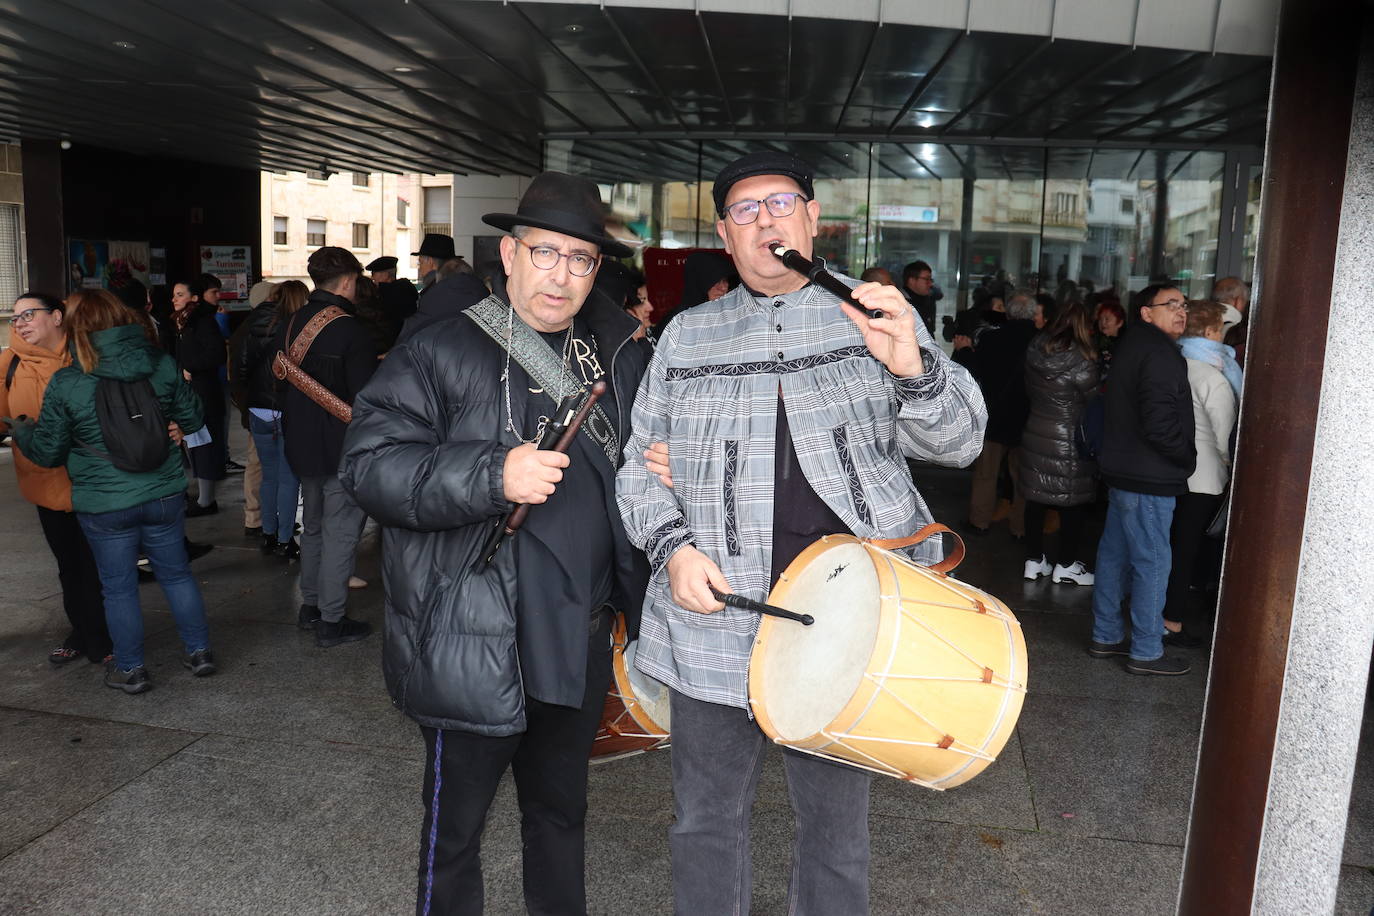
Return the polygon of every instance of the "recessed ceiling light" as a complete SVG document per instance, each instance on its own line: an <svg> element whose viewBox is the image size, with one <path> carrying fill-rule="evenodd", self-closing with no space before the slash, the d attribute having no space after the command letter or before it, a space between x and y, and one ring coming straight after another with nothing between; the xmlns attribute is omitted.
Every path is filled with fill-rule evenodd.
<svg viewBox="0 0 1374 916"><path fill-rule="evenodd" d="M116 40L112 42L114 47L124 50L133 50L137 47L135 43L125 40Z"/></svg>
<svg viewBox="0 0 1374 916"><path fill-rule="evenodd" d="M400 73L410 73L415 71L415 68L408 66L398 66L392 68L393 72Z"/></svg>
<svg viewBox="0 0 1374 916"><path fill-rule="evenodd" d="M570 24L564 27L566 32L573 33L578 33L583 31L583 26L576 24Z"/></svg>

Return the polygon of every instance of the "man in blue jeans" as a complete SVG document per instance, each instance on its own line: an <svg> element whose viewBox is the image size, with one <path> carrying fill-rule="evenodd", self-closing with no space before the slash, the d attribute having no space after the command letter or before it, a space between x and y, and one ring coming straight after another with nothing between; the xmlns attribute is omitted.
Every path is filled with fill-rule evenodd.
<svg viewBox="0 0 1374 916"><path fill-rule="evenodd" d="M1102 477L1109 487L1109 511L1097 554L1093 611L1094 625L1088 652L1094 659L1128 655L1126 670L1138 675L1183 675L1191 669L1186 660L1163 655L1163 611L1171 566L1170 531L1176 495L1187 492L1187 480L1195 469L1194 417L1186 364L1177 345L1187 322L1187 300L1179 288L1154 284L1138 294L1137 320L1124 332L1113 355L1112 372L1106 394L1105 433L1099 463ZM1126 635L1121 603L1129 592L1130 635Z"/></svg>

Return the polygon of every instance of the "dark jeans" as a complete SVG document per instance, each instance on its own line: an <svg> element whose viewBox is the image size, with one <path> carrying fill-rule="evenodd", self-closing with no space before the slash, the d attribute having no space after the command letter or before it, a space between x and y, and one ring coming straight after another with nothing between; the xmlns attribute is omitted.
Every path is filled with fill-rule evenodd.
<svg viewBox="0 0 1374 916"><path fill-rule="evenodd" d="M1170 533L1172 564L1167 590L1167 599L1163 614L1165 619L1198 628L1202 623L1193 612L1193 601L1190 588L1206 535L1206 530L1221 504L1222 495L1191 493L1176 496L1176 504Z"/></svg>
<svg viewBox="0 0 1374 916"><path fill-rule="evenodd" d="M679 916L712 916L749 913L752 890L750 815L766 749L771 743L744 709L699 701L673 690L671 694L672 761L675 819L670 835L675 912ZM783 759L796 826L787 909L789 916L861 916L868 912L869 833L868 828L870 773L784 748Z"/></svg>
<svg viewBox="0 0 1374 916"><path fill-rule="evenodd" d="M44 535L57 563L62 590L64 610L72 628L64 643L67 648L82 652L89 660L100 661L112 652L112 645L106 622L99 575L92 552L75 514L38 506L37 511Z"/></svg>
<svg viewBox="0 0 1374 916"><path fill-rule="evenodd" d="M1047 511L1053 507L1060 515L1060 526L1057 553L1048 560L1062 566L1070 566L1076 561L1083 560L1085 566L1090 566L1085 555L1080 552L1082 535L1087 515L1088 505L1070 506L1053 506L1027 501L1025 511L1025 553L1027 559L1039 560L1044 554L1044 524Z"/></svg>
<svg viewBox="0 0 1374 916"><path fill-rule="evenodd" d="M209 647L205 609L201 593L189 567L184 536L185 498L179 493L125 509L101 513L78 513L78 518L89 543L99 571L107 622L113 640L115 661L122 671L143 665L143 625L136 566L140 550L148 556L158 582L166 597L187 654Z"/></svg>
<svg viewBox="0 0 1374 916"><path fill-rule="evenodd" d="M294 528L301 486L285 457L285 441L280 418L269 421L250 414L250 431L261 468L260 505L261 524L263 535L275 535L280 542L290 541L294 535Z"/></svg>
<svg viewBox="0 0 1374 916"><path fill-rule="evenodd" d="M427 749L426 777L422 798L424 809L416 914L482 914L484 893L479 846L487 813L506 768L512 767L521 814L525 908L532 915L586 914L584 839L589 756L601 718L611 674L610 615L602 610L590 634L584 698L581 708L557 706L525 697L527 730L522 734L499 738L421 726Z"/></svg>

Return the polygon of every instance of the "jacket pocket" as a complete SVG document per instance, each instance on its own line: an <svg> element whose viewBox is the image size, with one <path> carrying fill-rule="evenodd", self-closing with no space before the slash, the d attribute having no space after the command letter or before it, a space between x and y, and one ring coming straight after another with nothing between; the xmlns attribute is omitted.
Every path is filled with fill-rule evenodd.
<svg viewBox="0 0 1374 916"><path fill-rule="evenodd" d="M738 530L737 498L736 493L739 457L739 440L725 440L723 444L723 472L722 481L723 495L724 537L728 555L739 556L741 552Z"/></svg>

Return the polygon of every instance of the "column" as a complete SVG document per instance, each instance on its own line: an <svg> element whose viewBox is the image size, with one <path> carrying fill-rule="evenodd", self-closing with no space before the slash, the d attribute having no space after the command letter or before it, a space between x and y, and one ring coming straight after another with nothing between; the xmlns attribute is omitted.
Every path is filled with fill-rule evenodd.
<svg viewBox="0 0 1374 916"><path fill-rule="evenodd" d="M1374 603L1374 505L1364 495L1374 471L1374 395L1368 384L1368 353L1359 344L1367 279L1374 271L1374 106L1374 49L1369 16L1334 0L1285 0L1280 15L1268 136L1257 271L1226 556L1179 907L1182 914L1251 913L1275 916L1333 911L1374 629L1369 609ZM1303 265L1304 284L1290 282L1294 264ZM1346 17L1340 30L1329 27L1338 15Z"/></svg>
<svg viewBox="0 0 1374 916"><path fill-rule="evenodd" d="M61 150L57 139L34 140L30 138L21 140L28 286L32 289L62 296L68 292L67 258L63 214Z"/></svg>

